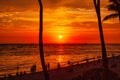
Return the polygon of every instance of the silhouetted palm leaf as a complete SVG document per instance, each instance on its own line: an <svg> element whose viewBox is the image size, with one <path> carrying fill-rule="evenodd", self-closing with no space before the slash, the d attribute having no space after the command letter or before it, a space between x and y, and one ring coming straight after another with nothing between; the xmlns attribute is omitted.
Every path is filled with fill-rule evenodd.
<svg viewBox="0 0 120 80"><path fill-rule="evenodd" d="M113 2L115 0L109 0L109 2Z"/></svg>
<svg viewBox="0 0 120 80"><path fill-rule="evenodd" d="M111 14L104 17L103 21L104 21L114 18L116 18L120 15L117 13L113 13L115 14Z"/></svg>
<svg viewBox="0 0 120 80"><path fill-rule="evenodd" d="M107 6L107 7L109 11L113 11L117 12L119 10L115 7L117 6L112 3Z"/></svg>
<svg viewBox="0 0 120 80"><path fill-rule="evenodd" d="M103 21L113 18L119 17L119 22L120 20L120 0L109 0L110 3L112 3L107 6L107 7L109 11L112 11L117 12L112 14L106 16L103 20Z"/></svg>
<svg viewBox="0 0 120 80"><path fill-rule="evenodd" d="M115 2L120 3L120 0L109 0L109 2Z"/></svg>

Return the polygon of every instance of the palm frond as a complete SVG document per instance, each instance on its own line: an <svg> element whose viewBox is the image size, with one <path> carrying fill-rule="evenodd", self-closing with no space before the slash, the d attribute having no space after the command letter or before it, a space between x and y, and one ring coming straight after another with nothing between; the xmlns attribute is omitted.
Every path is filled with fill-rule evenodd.
<svg viewBox="0 0 120 80"><path fill-rule="evenodd" d="M120 5L120 0L118 0L117 1Z"/></svg>
<svg viewBox="0 0 120 80"><path fill-rule="evenodd" d="M118 7L116 5L112 3L111 5L110 3L107 7L109 11L113 11L117 12L119 10L115 7Z"/></svg>
<svg viewBox="0 0 120 80"><path fill-rule="evenodd" d="M109 2L115 3L117 0L109 0Z"/></svg>
<svg viewBox="0 0 120 80"><path fill-rule="evenodd" d="M112 14L105 16L103 20L101 21L105 21L109 19L118 17L120 15L117 13L113 13L115 14Z"/></svg>
<svg viewBox="0 0 120 80"><path fill-rule="evenodd" d="M114 0L109 0L109 2L114 2Z"/></svg>
<svg viewBox="0 0 120 80"><path fill-rule="evenodd" d="M108 10L112 11L116 11L120 10L120 0L110 0L108 1L112 3L108 4L107 9L108 7Z"/></svg>

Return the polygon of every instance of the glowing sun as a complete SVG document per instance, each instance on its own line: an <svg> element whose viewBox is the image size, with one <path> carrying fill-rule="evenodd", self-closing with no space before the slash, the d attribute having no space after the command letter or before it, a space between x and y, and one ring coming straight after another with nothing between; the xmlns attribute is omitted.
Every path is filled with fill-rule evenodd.
<svg viewBox="0 0 120 80"><path fill-rule="evenodd" d="M61 35L59 35L58 38L61 39L64 37Z"/></svg>

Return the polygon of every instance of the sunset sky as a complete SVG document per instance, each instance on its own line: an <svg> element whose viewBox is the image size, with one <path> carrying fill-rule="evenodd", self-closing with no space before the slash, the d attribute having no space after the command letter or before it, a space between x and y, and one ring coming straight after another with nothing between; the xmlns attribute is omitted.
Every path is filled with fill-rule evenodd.
<svg viewBox="0 0 120 80"><path fill-rule="evenodd" d="M93 4L93 0L43 0L44 12L44 32L43 30L44 38L43 36L44 43L90 43L98 43L100 42L99 33L97 22L97 19L95 11ZM0 0L0 43L38 43L39 19L39 8L38 1L36 0ZM118 18L114 19L103 22L103 25L105 40L106 43L120 43L120 25L118 19L116 19ZM107 11L106 7L108 3L108 0L101 0L101 12L102 20L104 16L109 14L113 12L111 12Z"/></svg>

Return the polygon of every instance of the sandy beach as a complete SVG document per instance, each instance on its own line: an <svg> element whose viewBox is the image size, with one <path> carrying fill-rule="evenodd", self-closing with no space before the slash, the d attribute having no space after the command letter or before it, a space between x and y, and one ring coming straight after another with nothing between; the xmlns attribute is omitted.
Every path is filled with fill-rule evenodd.
<svg viewBox="0 0 120 80"><path fill-rule="evenodd" d="M86 61L86 63L78 64L74 64L73 63L72 68L71 70L71 66L65 67L61 67L58 71L58 69L49 70L48 73L49 71L50 80L83 80L79 78L87 76L86 77L89 75L92 75L87 73L87 72L92 73L90 72L88 71L96 69L101 69L102 67L102 63L101 59L99 60L91 61L87 63ZM34 73L27 74L16 76L9 76L9 79L8 77L2 78L0 80L43 80L43 73L41 72L36 72ZM116 56L114 60L111 56L111 58L109 58L109 69L113 72L111 76L113 76L115 73L116 78L120 77L120 56ZM110 79L113 80L115 79ZM91 72L93 73L95 72Z"/></svg>

